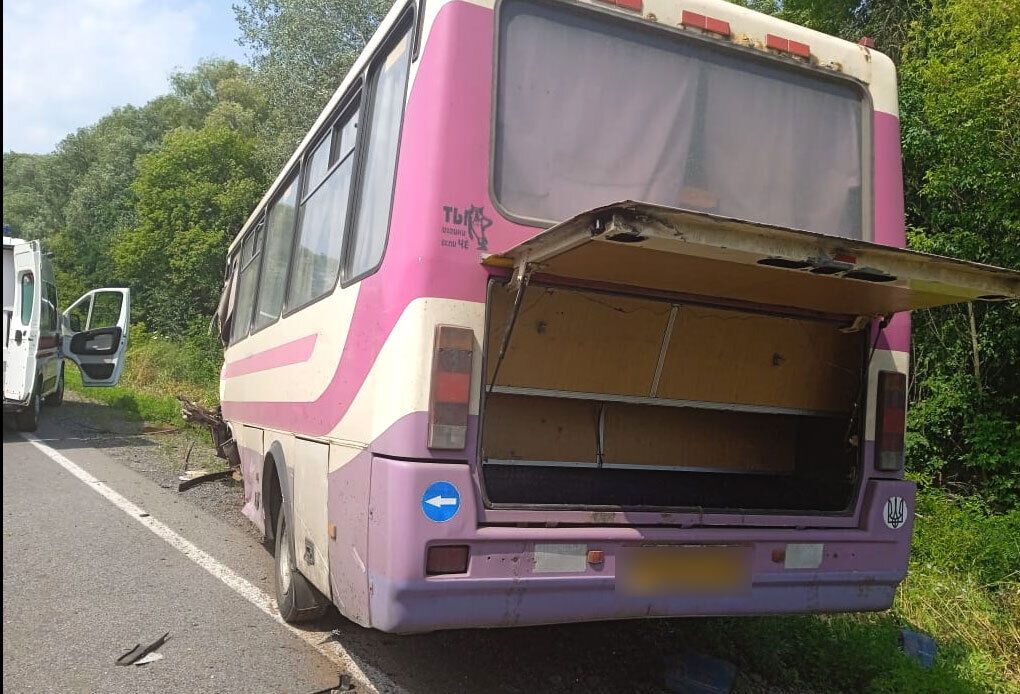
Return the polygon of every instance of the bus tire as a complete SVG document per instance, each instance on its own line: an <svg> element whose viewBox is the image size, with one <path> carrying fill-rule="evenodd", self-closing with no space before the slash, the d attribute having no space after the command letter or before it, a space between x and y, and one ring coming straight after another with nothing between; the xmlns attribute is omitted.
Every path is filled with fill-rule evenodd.
<svg viewBox="0 0 1020 694"><path fill-rule="evenodd" d="M32 432L36 431L38 427L41 404L41 399L38 386L32 392L30 403L28 406L16 414L16 426L19 431Z"/></svg>
<svg viewBox="0 0 1020 694"><path fill-rule="evenodd" d="M282 618L289 624L317 619L324 614L328 606L327 601L311 583L297 570L292 552L293 543L291 527L287 515L285 505L281 505L277 518L277 525L275 535L275 580L277 605Z"/></svg>
<svg viewBox="0 0 1020 694"><path fill-rule="evenodd" d="M44 404L48 407L57 407L62 404L64 397L64 390L65 386L64 381L64 369L62 364L58 376L56 389L44 399Z"/></svg>

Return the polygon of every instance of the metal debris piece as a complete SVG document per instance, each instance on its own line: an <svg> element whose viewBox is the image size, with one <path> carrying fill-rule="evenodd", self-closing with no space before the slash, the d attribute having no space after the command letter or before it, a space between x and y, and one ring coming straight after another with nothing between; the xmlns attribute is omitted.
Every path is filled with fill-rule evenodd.
<svg viewBox="0 0 1020 694"><path fill-rule="evenodd" d="M150 652L133 663L136 666L143 666L155 662L164 658L164 654L157 652Z"/></svg>
<svg viewBox="0 0 1020 694"><path fill-rule="evenodd" d="M914 659L924 669L932 669L937 653L937 642L930 636L904 627L900 632L900 648L908 656Z"/></svg>
<svg viewBox="0 0 1020 694"><path fill-rule="evenodd" d="M666 690L680 694L729 694L732 690L737 674L737 668L734 664L724 660L692 652L686 652L681 655L678 663L669 665L665 678Z"/></svg>
<svg viewBox="0 0 1020 694"><path fill-rule="evenodd" d="M157 650L169 640L170 636L170 632L168 631L160 637L147 645L137 644L131 649L126 652L115 661L116 665L123 666L134 664L144 656Z"/></svg>

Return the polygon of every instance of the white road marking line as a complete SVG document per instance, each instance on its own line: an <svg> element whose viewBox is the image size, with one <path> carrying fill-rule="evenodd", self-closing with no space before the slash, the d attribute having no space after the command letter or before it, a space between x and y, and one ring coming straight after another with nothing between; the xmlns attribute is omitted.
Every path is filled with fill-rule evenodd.
<svg viewBox="0 0 1020 694"><path fill-rule="evenodd" d="M261 610L345 671L355 680L370 691L383 693L403 691L388 676L367 663L360 662L335 640L322 643L323 632L305 631L286 623L277 610L274 598L226 566L163 523L73 462L68 458L44 443L34 435L21 433L29 443L132 518L140 523Z"/></svg>

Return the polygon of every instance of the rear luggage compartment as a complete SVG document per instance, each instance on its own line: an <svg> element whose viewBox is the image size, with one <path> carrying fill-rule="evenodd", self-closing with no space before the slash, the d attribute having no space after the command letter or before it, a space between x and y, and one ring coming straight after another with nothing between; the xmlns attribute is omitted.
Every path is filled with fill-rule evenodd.
<svg viewBox="0 0 1020 694"><path fill-rule="evenodd" d="M860 474L859 419L851 416L861 392L867 348L865 331L844 332L846 321L670 300L532 282L524 291L503 358L498 357L515 298L504 283L492 282L489 299L486 380L481 437L482 478L489 503L499 506L553 505L566 507L681 508L837 513L849 511Z"/></svg>
<svg viewBox="0 0 1020 694"><path fill-rule="evenodd" d="M866 388L873 322L904 311L975 300L1020 299L1019 272L864 241L737 220L703 212L625 201L584 212L482 262L510 272L510 281L490 280L485 377L479 440L482 487L489 507L595 508L851 516L857 488L864 479L864 415L875 413Z"/></svg>

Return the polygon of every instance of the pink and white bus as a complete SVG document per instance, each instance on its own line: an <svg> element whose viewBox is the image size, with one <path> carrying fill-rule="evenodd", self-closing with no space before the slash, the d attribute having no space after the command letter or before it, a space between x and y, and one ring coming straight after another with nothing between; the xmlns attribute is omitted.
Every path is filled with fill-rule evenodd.
<svg viewBox="0 0 1020 694"><path fill-rule="evenodd" d="M226 346L220 397L244 474L244 512L276 547L278 603L285 620L315 617L331 602L357 624L394 632L667 616L856 611L886 609L907 569L915 486L902 475L910 309L1020 295L1019 273L906 251L895 77L892 62L879 52L717 0L399 0L232 245L219 321Z"/></svg>

